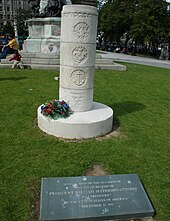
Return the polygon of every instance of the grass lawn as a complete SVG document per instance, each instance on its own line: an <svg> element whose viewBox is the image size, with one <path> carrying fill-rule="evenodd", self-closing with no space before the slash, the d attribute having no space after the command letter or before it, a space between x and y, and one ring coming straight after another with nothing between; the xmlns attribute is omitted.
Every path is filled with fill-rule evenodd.
<svg viewBox="0 0 170 221"><path fill-rule="evenodd" d="M101 140L91 139L80 142L65 142L43 133L36 124L36 111L39 105L52 99L58 98L59 82L53 79L60 74L56 71L34 70L14 70L0 69L0 105L1 109L0 120L0 163L1 178L0 186L1 190L0 221L38 221L37 216L37 199L39 198L40 182L42 177L80 176L84 174L89 167L96 163L102 165L109 174L116 174L137 173L142 181L148 193L157 212L158 221L170 221L170 134L170 70L133 64L127 64L127 72L107 71L100 70L95 72L95 83L94 100L110 106L115 110L115 121L118 126L119 136Z"/></svg>

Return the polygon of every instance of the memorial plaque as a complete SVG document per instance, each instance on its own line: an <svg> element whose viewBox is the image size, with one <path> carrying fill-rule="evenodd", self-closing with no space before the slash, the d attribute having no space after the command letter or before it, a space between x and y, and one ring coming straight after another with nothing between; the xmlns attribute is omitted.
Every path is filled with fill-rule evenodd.
<svg viewBox="0 0 170 221"><path fill-rule="evenodd" d="M144 189L139 179L138 175L134 174L126 174L124 175L94 176L74 177L50 178L43 178L41 186L40 218L41 221L70 221L68 220L76 221L80 220L82 221L87 220L92 221L97 220L109 220L135 218L150 217L154 215L154 210Z"/></svg>

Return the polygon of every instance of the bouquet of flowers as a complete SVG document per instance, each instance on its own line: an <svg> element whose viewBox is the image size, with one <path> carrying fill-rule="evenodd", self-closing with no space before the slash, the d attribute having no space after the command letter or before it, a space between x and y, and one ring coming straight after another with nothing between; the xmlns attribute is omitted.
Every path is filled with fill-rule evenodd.
<svg viewBox="0 0 170 221"><path fill-rule="evenodd" d="M62 118L66 118L70 115L69 106L64 100L60 101L55 99L56 100L53 100L48 103L43 104L41 107L41 113L46 116L48 116L54 119Z"/></svg>

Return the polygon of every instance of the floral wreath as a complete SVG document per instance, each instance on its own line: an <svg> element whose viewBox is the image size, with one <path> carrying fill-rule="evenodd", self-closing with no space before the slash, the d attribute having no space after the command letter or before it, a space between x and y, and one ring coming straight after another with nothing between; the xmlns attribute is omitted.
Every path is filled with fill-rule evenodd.
<svg viewBox="0 0 170 221"><path fill-rule="evenodd" d="M54 119L62 118L66 118L70 115L71 111L70 113L70 109L69 105L63 100L61 101L54 99L56 100L49 101L51 102L46 103L41 106L41 113L46 116L49 117L53 118Z"/></svg>

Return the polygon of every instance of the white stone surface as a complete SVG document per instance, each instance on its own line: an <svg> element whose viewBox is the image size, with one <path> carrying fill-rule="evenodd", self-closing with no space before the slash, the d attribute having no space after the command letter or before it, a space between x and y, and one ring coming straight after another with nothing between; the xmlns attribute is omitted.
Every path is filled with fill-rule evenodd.
<svg viewBox="0 0 170 221"><path fill-rule="evenodd" d="M72 42L79 43L77 42L86 43L94 43L96 44L97 21L97 17L98 15L96 7L89 6L85 5L66 5L63 7L62 16L62 27L61 31L62 41L65 42Z"/></svg>
<svg viewBox="0 0 170 221"><path fill-rule="evenodd" d="M95 137L102 136L108 133L112 130L113 114L113 110L109 107L103 104L98 103L94 102L93 104L93 108L91 110L84 112L75 112L67 118L59 118L58 120L54 120L50 118L48 118L42 114L41 113L41 107L38 108L38 124L39 128L48 134L53 135L57 137L59 137L71 139L91 138Z"/></svg>
<svg viewBox="0 0 170 221"><path fill-rule="evenodd" d="M58 54L59 56L60 52L60 43L55 40L56 39L46 38L48 39L43 39L41 42L41 52L50 54Z"/></svg>
<svg viewBox="0 0 170 221"><path fill-rule="evenodd" d="M24 46L23 51L25 52L29 52L34 53L32 52L40 53L41 51L41 46L42 40L40 39L26 39L24 42Z"/></svg>
<svg viewBox="0 0 170 221"><path fill-rule="evenodd" d="M25 52L32 53L37 53L54 54L58 54L59 56L60 50L60 43L61 23L61 18L51 17L53 18L48 17L50 18L34 18L27 21L29 28L29 36L24 42L24 47L23 51Z"/></svg>
<svg viewBox="0 0 170 221"><path fill-rule="evenodd" d="M80 112L86 111L91 109L93 105L93 88L84 90L76 90L68 88L64 88L60 87L60 89L59 94L61 95L62 93L62 97L59 97L59 100L65 100L69 105L71 110L74 111ZM83 111L82 110L83 108Z"/></svg>
<svg viewBox="0 0 170 221"><path fill-rule="evenodd" d="M95 7L82 5L64 5L62 13L61 27L60 60L60 99L66 100L69 104L72 111L81 111L81 112L89 110L92 106L93 100L93 90L94 84L93 80L94 76L95 58L95 53L97 29L97 10Z"/></svg>
<svg viewBox="0 0 170 221"><path fill-rule="evenodd" d="M60 56L61 56L60 61L62 65L67 66L77 66L78 64L79 68L81 66L92 66L93 68L95 61L95 55L96 45L94 44L82 44L74 43L70 42L69 44L64 42L62 42L60 48L61 51Z"/></svg>
<svg viewBox="0 0 170 221"><path fill-rule="evenodd" d="M83 67L79 68L69 67L64 67L60 65L60 71L62 71L62 73L60 76L60 87L62 88L80 90L89 89L93 89L94 85L94 76L93 71L94 73L94 66L93 68Z"/></svg>

